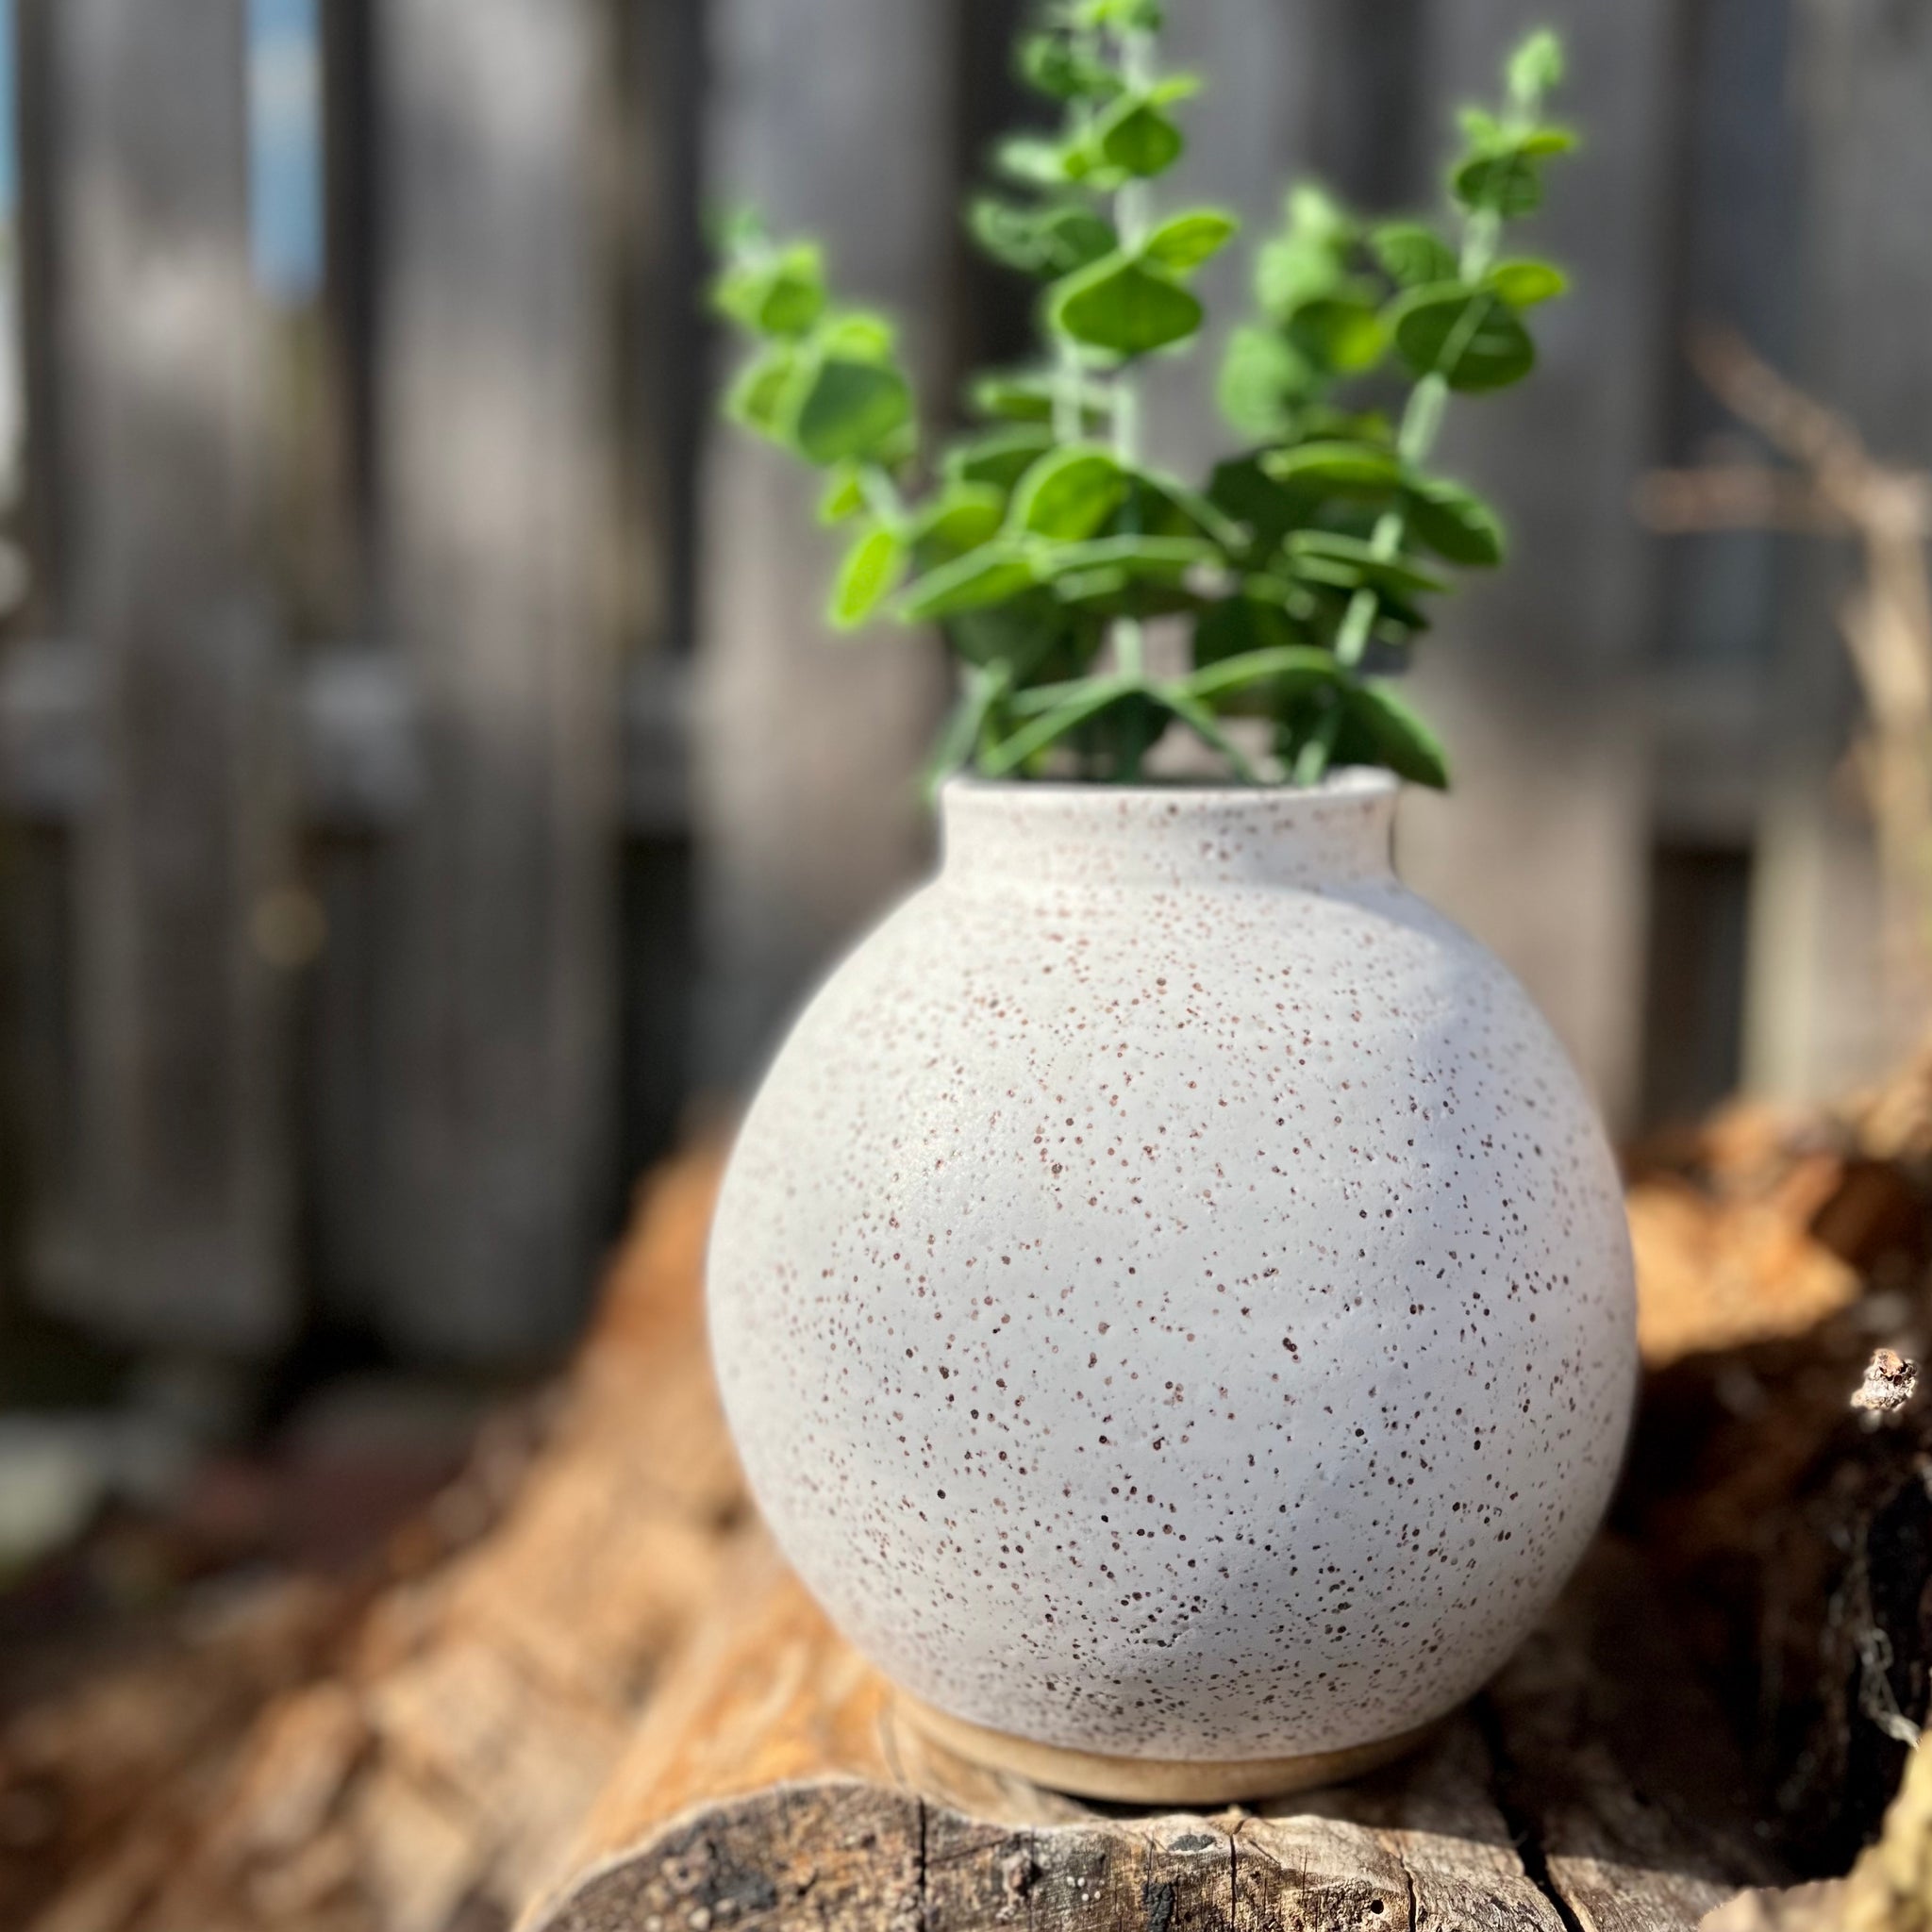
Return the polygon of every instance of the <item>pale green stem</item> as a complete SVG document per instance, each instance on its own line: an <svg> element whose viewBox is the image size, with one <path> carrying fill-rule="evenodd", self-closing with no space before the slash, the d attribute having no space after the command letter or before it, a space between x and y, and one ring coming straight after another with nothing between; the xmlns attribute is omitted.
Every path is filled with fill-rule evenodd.
<svg viewBox="0 0 1932 1932"><path fill-rule="evenodd" d="M1299 748L1291 775L1292 783L1298 786L1309 786L1320 782L1325 772L1342 721L1339 708L1330 708L1319 720L1309 737Z"/></svg>
<svg viewBox="0 0 1932 1932"><path fill-rule="evenodd" d="M1433 373L1419 382L1409 395L1398 434L1397 450L1406 467L1419 468L1429 457L1441 429L1449 392L1446 377ZM1478 285L1494 261L1503 222L1495 209L1482 209L1471 216L1465 226L1458 265L1459 279L1466 285ZM1336 657L1345 667L1358 664L1367 648L1373 627L1376 600L1373 591L1363 590L1353 597L1336 641ZM1297 785L1319 783L1325 771L1341 721L1339 709L1330 708L1297 752L1291 775ZM1372 536L1373 550L1379 558L1394 558L1406 535L1406 517L1399 506L1382 513ZM1445 346L1441 363L1453 369L1483 316L1482 305L1472 303ZM1533 99L1518 103L1516 119L1524 125L1533 125L1541 111L1541 101Z"/></svg>
<svg viewBox="0 0 1932 1932"><path fill-rule="evenodd" d="M1398 452L1406 468L1418 468L1428 459L1440 433L1450 390L1445 375L1431 373L1416 384L1407 402L1397 438ZM1500 217L1487 208L1470 217L1459 258L1459 277L1465 285L1477 286L1492 263L1500 235ZM1336 653L1340 663L1354 667L1364 656L1373 627L1376 603L1374 591L1365 589L1355 593L1337 639ZM1398 555L1406 533L1406 514L1399 503L1379 517L1372 537L1372 547L1377 558L1392 559ZM1472 302L1444 347L1443 363L1453 368L1483 316L1482 305Z"/></svg>
<svg viewBox="0 0 1932 1932"><path fill-rule="evenodd" d="M1140 458L1140 396L1129 366L1113 380L1111 405L1114 454L1124 468L1131 469ZM1149 191L1146 182L1131 178L1117 191L1114 200L1114 222L1121 247L1129 253L1138 247L1147 233ZM1109 627L1116 670L1124 675L1140 677L1145 670L1144 635L1138 618L1120 617ZM1153 35L1136 29L1121 35L1120 42L1122 74L1130 87L1143 87L1151 77L1154 50Z"/></svg>
<svg viewBox="0 0 1932 1932"><path fill-rule="evenodd" d="M887 529L897 530L905 521L906 508L902 495L889 472L879 463L868 462L859 467L858 478L859 488L868 508L876 521Z"/></svg>
<svg viewBox="0 0 1932 1932"><path fill-rule="evenodd" d="M1062 340L1058 342L1052 394L1052 428L1056 442L1065 443L1079 441L1084 430L1084 412L1082 395L1085 381L1083 366L1072 341Z"/></svg>

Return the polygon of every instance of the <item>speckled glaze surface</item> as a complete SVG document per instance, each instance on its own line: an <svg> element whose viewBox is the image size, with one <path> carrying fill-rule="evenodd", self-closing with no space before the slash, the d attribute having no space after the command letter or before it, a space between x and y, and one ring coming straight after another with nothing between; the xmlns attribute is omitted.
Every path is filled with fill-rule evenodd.
<svg viewBox="0 0 1932 1932"><path fill-rule="evenodd" d="M1343 773L1313 791L953 784L943 799L944 865L847 958L797 1023L748 1114L726 1175L708 1260L713 1344L728 1415L755 1491L784 1550L838 1624L891 1676L941 1712L1041 1743L1118 1757L1226 1761L1348 1749L1428 1723L1482 1684L1552 1599L1599 1521L1621 1457L1635 1378L1632 1274L1616 1174L1591 1106L1529 999L1490 954L1398 884L1389 863L1395 787L1383 774Z"/></svg>

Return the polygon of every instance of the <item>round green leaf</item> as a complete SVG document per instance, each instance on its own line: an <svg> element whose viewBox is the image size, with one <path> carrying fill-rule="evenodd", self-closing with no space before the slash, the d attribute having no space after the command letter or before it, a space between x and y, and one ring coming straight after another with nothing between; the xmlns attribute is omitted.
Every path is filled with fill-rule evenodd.
<svg viewBox="0 0 1932 1932"><path fill-rule="evenodd" d="M1102 258L1118 248L1118 237L1111 224L1085 208L1072 207L1053 210L1042 219L1042 231L1046 251L1045 271L1055 275L1068 274Z"/></svg>
<svg viewBox="0 0 1932 1932"><path fill-rule="evenodd" d="M1320 367L1340 375L1358 374L1374 367L1386 349L1386 333L1374 303L1352 294L1321 296L1298 305L1288 318L1287 332L1291 341Z"/></svg>
<svg viewBox="0 0 1932 1932"><path fill-rule="evenodd" d="M944 618L1004 602L1030 588L1038 580L1033 558L1015 546L990 543L919 577L908 587L900 601L899 613L907 622L922 622Z"/></svg>
<svg viewBox="0 0 1932 1932"><path fill-rule="evenodd" d="M969 202L965 215L967 230L983 252L999 263L1024 273L1038 273L1043 266L1038 223L1033 211L1016 207L992 195L981 195Z"/></svg>
<svg viewBox="0 0 1932 1932"><path fill-rule="evenodd" d="M1567 291L1569 285L1566 275L1554 265L1541 260L1521 259L1498 263L1485 278L1485 284L1519 311L1561 295Z"/></svg>
<svg viewBox="0 0 1932 1932"><path fill-rule="evenodd" d="M1138 680L1123 677L1085 679L1049 709L983 754L978 767L985 775L999 777L1017 770L1071 731L1118 706L1146 703Z"/></svg>
<svg viewBox="0 0 1932 1932"><path fill-rule="evenodd" d="M975 414L1031 424L1049 424L1053 413L1054 381L1051 375L1013 375L1002 372L978 375L967 387L967 402Z"/></svg>
<svg viewBox="0 0 1932 1932"><path fill-rule="evenodd" d="M1454 251L1432 230L1418 223L1390 223L1377 227L1369 236L1370 246L1379 265L1393 279L1407 288L1456 278L1457 261Z"/></svg>
<svg viewBox="0 0 1932 1932"><path fill-rule="evenodd" d="M1304 644L1267 645L1220 659L1191 674L1182 683L1192 695L1222 704L1235 693L1259 686L1273 686L1277 696L1284 688L1329 687L1345 675L1331 652Z"/></svg>
<svg viewBox="0 0 1932 1932"><path fill-rule="evenodd" d="M1504 387L1525 376L1535 364L1535 345L1511 308L1493 293L1453 283L1430 285L1411 291L1393 305L1392 335L1398 354L1417 375L1441 374L1454 390L1477 392Z"/></svg>
<svg viewBox="0 0 1932 1932"><path fill-rule="evenodd" d="M1221 209L1202 208L1179 213L1162 222L1144 241L1141 249L1142 258L1170 273L1187 273L1219 253L1237 232L1240 225L1235 216Z"/></svg>
<svg viewBox="0 0 1932 1932"><path fill-rule="evenodd" d="M1215 545L1199 539L1123 534L1056 545L1044 555L1043 567L1055 572L1119 567L1133 575L1173 577L1198 564L1213 561L1218 554Z"/></svg>
<svg viewBox="0 0 1932 1932"><path fill-rule="evenodd" d="M953 484L923 512L908 533L919 567L928 570L973 551L995 537L1005 518L1005 492L988 484Z"/></svg>
<svg viewBox="0 0 1932 1932"><path fill-rule="evenodd" d="M949 448L942 458L942 472L951 482L990 484L1005 492L1011 488L1041 454L1054 446L1050 429L1043 424L1030 424L975 438Z"/></svg>
<svg viewBox="0 0 1932 1932"><path fill-rule="evenodd" d="M1432 789L1448 790L1449 774L1446 751L1429 725L1384 679L1352 685L1344 701L1351 719L1374 745L1380 762L1402 777Z"/></svg>
<svg viewBox="0 0 1932 1932"><path fill-rule="evenodd" d="M1278 608L1236 595L1219 600L1201 614L1194 630L1193 654L1195 667L1202 668L1265 648L1291 646L1295 641L1294 629Z"/></svg>
<svg viewBox="0 0 1932 1932"><path fill-rule="evenodd" d="M1401 598L1445 590L1443 582L1399 557L1384 557L1369 541L1326 531L1302 530L1291 533L1284 547L1296 577L1347 591L1367 588Z"/></svg>
<svg viewBox="0 0 1932 1932"><path fill-rule="evenodd" d="M824 356L862 362L886 363L891 359L896 342L896 329L889 318L875 312L857 308L841 310L825 318L814 336L812 346Z"/></svg>
<svg viewBox="0 0 1932 1932"><path fill-rule="evenodd" d="M901 372L890 366L828 356L814 366L791 420L791 436L802 455L815 463L827 464L874 453L911 419L911 391Z"/></svg>
<svg viewBox="0 0 1932 1932"><path fill-rule="evenodd" d="M1522 107L1534 110L1537 104L1561 83L1565 68L1561 39L1548 28L1534 30L1512 51L1506 67L1507 84L1511 98Z"/></svg>
<svg viewBox="0 0 1932 1932"><path fill-rule="evenodd" d="M1129 573L1118 564L1058 575L1053 581L1053 593L1064 604L1101 604L1119 598L1131 587L1133 580Z"/></svg>
<svg viewBox="0 0 1932 1932"><path fill-rule="evenodd" d="M1028 35L1020 42L1017 51L1019 72L1033 88L1054 99L1108 99L1122 91L1123 82L1111 68L1076 48L1067 36L1048 31Z"/></svg>
<svg viewBox="0 0 1932 1932"><path fill-rule="evenodd" d="M1342 441L1317 441L1265 453L1260 459L1262 470L1277 482L1317 486L1347 494L1375 496L1394 490L1403 480L1402 465L1393 452L1371 444Z"/></svg>
<svg viewBox="0 0 1932 1932"><path fill-rule="evenodd" d="M819 319L825 306L822 250L813 242L793 243L774 255L761 255L728 267L714 285L713 297L717 308L746 327L767 335L796 337L806 334Z"/></svg>
<svg viewBox="0 0 1932 1932"><path fill-rule="evenodd" d="M1127 481L1112 453L1096 445L1071 444L1057 449L1041 458L1017 484L1008 513L1011 529L1063 541L1075 541L1094 535L1113 513L1126 494Z"/></svg>
<svg viewBox="0 0 1932 1932"><path fill-rule="evenodd" d="M1305 356L1273 329L1249 325L1238 328L1230 335L1217 381L1217 401L1226 420L1239 434L1258 440L1285 435L1293 422L1296 408L1312 391L1318 380L1317 372Z"/></svg>
<svg viewBox="0 0 1932 1932"><path fill-rule="evenodd" d="M820 524L833 527L865 508L866 500L858 465L841 464L832 472L819 500L817 511Z"/></svg>
<svg viewBox="0 0 1932 1932"><path fill-rule="evenodd" d="M729 418L758 434L775 439L782 435L781 421L784 402L800 364L799 353L790 342L779 342L760 354L741 372L726 395L724 407Z"/></svg>
<svg viewBox="0 0 1932 1932"><path fill-rule="evenodd" d="M846 631L863 624L898 582L907 559L905 545L893 532L877 525L861 536L846 553L836 580L828 612L832 625Z"/></svg>
<svg viewBox="0 0 1932 1932"><path fill-rule="evenodd" d="M1058 372L997 371L977 375L968 387L968 404L977 413L1014 422L1043 425L1050 423L1063 385L1070 379ZM1076 402L1089 428L1109 409L1112 398L1107 387L1075 377Z"/></svg>
<svg viewBox="0 0 1932 1932"><path fill-rule="evenodd" d="M1039 208L1019 208L991 196L981 196L969 207L966 225L983 250L996 260L1024 273L1056 276L1070 273L1113 251L1118 242L1112 225L1091 210L1080 207Z"/></svg>
<svg viewBox="0 0 1932 1932"><path fill-rule="evenodd" d="M1153 96L1129 94L1113 104L1100 118L1091 133L1091 147L1106 166L1137 177L1151 177L1165 172L1178 160L1186 146L1183 133Z"/></svg>
<svg viewBox="0 0 1932 1932"><path fill-rule="evenodd" d="M1472 567L1492 567L1502 562L1505 547L1503 528L1493 510L1472 491L1446 479L1411 477L1406 487L1407 527L1418 541L1451 562Z"/></svg>
<svg viewBox="0 0 1932 1932"><path fill-rule="evenodd" d="M1491 210L1507 219L1517 219L1535 211L1541 205L1541 178L1536 160L1518 146L1502 152L1480 154L1461 163L1453 173L1451 184L1455 197L1468 208Z"/></svg>
<svg viewBox="0 0 1932 1932"><path fill-rule="evenodd" d="M1153 536L1207 537L1224 550L1233 554L1243 550L1249 533L1209 497L1162 472L1141 470L1131 474L1123 527Z"/></svg>
<svg viewBox="0 0 1932 1932"><path fill-rule="evenodd" d="M1061 186L1070 178L1067 155L1058 144L1037 136L1010 136L997 144L993 154L994 166L1008 178L1038 186Z"/></svg>
<svg viewBox="0 0 1932 1932"><path fill-rule="evenodd" d="M1198 300L1172 278L1133 259L1114 254L1056 285L1048 316L1054 327L1075 341L1124 358L1144 354L1187 340L1200 328L1204 312Z"/></svg>

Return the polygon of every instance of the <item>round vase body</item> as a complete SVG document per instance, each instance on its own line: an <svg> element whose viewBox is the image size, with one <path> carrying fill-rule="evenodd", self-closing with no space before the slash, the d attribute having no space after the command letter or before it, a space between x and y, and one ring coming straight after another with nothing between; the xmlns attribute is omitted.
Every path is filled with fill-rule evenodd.
<svg viewBox="0 0 1932 1932"><path fill-rule="evenodd" d="M1495 1671L1555 1595L1599 1522L1620 1460L1635 1384L1633 1275L1616 1173L1594 1115L1560 1049L1519 986L1489 953L1398 884L1390 866L1394 781L1352 771L1310 791L954 784L945 791L943 868L856 949L799 1019L748 1114L726 1174L708 1264L713 1344L727 1413L756 1495L783 1549L842 1631L895 1681L947 1717L1073 1753L1202 1765L1345 1753L1407 1733L1450 1710Z"/></svg>

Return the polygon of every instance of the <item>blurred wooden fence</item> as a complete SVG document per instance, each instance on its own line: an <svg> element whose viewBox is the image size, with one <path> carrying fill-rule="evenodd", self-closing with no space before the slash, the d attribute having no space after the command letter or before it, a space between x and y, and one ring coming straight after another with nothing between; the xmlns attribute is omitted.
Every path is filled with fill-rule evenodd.
<svg viewBox="0 0 1932 1932"><path fill-rule="evenodd" d="M496 1358L551 1345L573 1323L631 1166L666 1137L688 1093L740 1082L826 953L924 860L928 832L905 781L944 693L930 646L889 638L827 648L816 624L826 561L797 481L758 452L706 434L707 344L695 309L700 199L742 193L828 237L843 282L899 309L937 405L966 362L1020 348L1024 309L961 250L951 210L983 138L1014 106L1002 49L1018 0L324 0L329 246L305 435L338 453L340 545L292 571L276 540L291 415L285 340L249 276L244 0L18 0L33 609L0 659L0 800L5 809L7 1227L15 1284L38 1304L137 1343L258 1353L319 1315L429 1353ZM1407 869L1524 972L1619 1118L1701 1101L1744 1067L1802 1086L1857 1060L1863 857L1829 782L1843 710L1816 574L1752 538L1708 539L1666 555L1627 514L1633 480L1711 427L1676 349L1690 316L1733 321L1906 456L1932 455L1932 361L1923 353L1932 9L1872 0L1173 0L1174 50L1214 77L1180 192L1227 196L1266 225L1285 175L1308 165L1380 207L1426 197L1449 102L1488 86L1501 47L1533 17L1566 29L1587 143L1545 223L1578 292L1551 321L1544 375L1451 452L1511 510L1519 560L1432 642L1424 683L1459 755L1462 790L1405 822ZM1200 400L1164 384L1150 415L1174 461L1213 446Z"/></svg>

